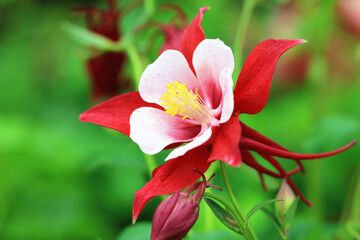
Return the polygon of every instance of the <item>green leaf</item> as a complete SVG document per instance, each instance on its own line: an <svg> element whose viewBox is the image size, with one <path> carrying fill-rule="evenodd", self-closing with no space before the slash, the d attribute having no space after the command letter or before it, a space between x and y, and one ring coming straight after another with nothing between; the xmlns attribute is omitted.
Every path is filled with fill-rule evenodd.
<svg viewBox="0 0 360 240"><path fill-rule="evenodd" d="M272 199L261 203L257 205L249 211L245 219L245 224L246 228L248 225L248 221L251 216L257 211L261 209L267 205L269 205L269 204L281 201L282 201L284 200Z"/></svg>
<svg viewBox="0 0 360 240"><path fill-rule="evenodd" d="M139 223L134 226L131 225L125 228L122 232L117 238L116 240L130 240L128 239L135 240L146 240L150 239L151 231L151 223L149 222L142 222L144 223Z"/></svg>
<svg viewBox="0 0 360 240"><path fill-rule="evenodd" d="M294 217L297 207L299 201L299 197L297 197L293 203L291 205L288 210L285 214L285 227L288 228L289 228Z"/></svg>
<svg viewBox="0 0 360 240"><path fill-rule="evenodd" d="M117 51L121 50L125 46L119 42L115 42L105 37L98 34L92 32L86 29L73 24L68 22L66 22L62 24L62 26L63 30L69 34L69 35L73 40L86 47L94 47L98 50L105 51Z"/></svg>
<svg viewBox="0 0 360 240"><path fill-rule="evenodd" d="M227 227L231 230L237 233L241 233L240 229L238 224L231 214L230 214L223 208L214 201L212 199L204 197L205 201L208 205L216 217Z"/></svg>

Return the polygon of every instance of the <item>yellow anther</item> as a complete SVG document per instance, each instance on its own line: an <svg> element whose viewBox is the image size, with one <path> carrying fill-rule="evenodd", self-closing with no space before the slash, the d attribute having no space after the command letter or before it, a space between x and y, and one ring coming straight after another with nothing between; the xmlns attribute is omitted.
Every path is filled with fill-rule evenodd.
<svg viewBox="0 0 360 240"><path fill-rule="evenodd" d="M189 117L188 116L188 115L185 116L181 119L184 120Z"/></svg>
<svg viewBox="0 0 360 240"><path fill-rule="evenodd" d="M160 97L161 100L165 100L161 103L165 108L166 112L167 113L173 116L177 115L181 115L183 120L187 118L195 120L199 122L205 122L209 120L211 116L210 111L198 93L197 87L195 90L195 94L192 90L189 91L185 85L176 81L173 83L169 83L167 86L167 92L164 93L163 97Z"/></svg>

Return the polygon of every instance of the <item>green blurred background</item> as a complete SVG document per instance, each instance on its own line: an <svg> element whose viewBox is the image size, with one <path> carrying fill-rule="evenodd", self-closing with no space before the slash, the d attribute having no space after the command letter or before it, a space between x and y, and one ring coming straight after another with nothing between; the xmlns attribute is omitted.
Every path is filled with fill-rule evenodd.
<svg viewBox="0 0 360 240"><path fill-rule="evenodd" d="M84 18L71 14L71 8L84 5L106 6L106 1L0 0L0 240L42 239L148 239L150 220L160 199L153 199L140 215L137 226L131 227L131 210L134 193L150 179L143 155L137 145L128 138L116 132L90 124L82 123L78 120L79 114L96 104L91 98L89 79L84 65L89 53L88 49L74 41L61 26L67 21L85 27ZM274 1L258 0L245 37L244 59L259 42L268 38L304 38L309 42L296 47L282 56L275 72L273 87L267 106L261 113L253 116L239 116L245 123L294 152L313 153L328 151L341 147L353 140L359 140L360 100L360 48L358 36L344 27L337 1L330 0ZM306 175L297 174L293 179L308 199L315 204L311 209L301 202L292 227L290 239L352 239L347 222L359 222L360 181L359 148L356 146L345 152L329 158L304 162L307 171ZM155 16L149 17L142 3L120 21L125 36L132 39L143 61L143 67L155 60L163 40L162 34L158 31L154 43L149 40L152 29L135 35L133 29L150 19L166 22L175 14L157 9L162 3L173 2L182 7L190 21L202 6L212 7L204 16L203 27L207 38L219 38L233 48L243 1L237 0L209 1L200 0L166 1L156 1ZM269 190L263 192L256 171L244 165L239 168L229 168L231 182L242 209L246 212L258 203L275 197L281 181L276 179L266 178ZM202 203L199 220L189 235L189 239L238 239L224 229L206 205ZM250 222L260 239L281 239L274 226L262 213L257 213ZM155 156L160 165L167 153L163 152ZM223 186L219 173L212 183ZM120 10L131 1L119 1ZM288 168L294 165L287 160L280 160ZM125 71L131 75L132 67L128 63Z"/></svg>

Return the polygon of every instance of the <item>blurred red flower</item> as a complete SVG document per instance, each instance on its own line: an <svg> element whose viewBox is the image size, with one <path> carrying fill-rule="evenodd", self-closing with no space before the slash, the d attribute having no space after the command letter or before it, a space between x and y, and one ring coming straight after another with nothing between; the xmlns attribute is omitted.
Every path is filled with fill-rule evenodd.
<svg viewBox="0 0 360 240"><path fill-rule="evenodd" d="M94 56L89 58L87 61L87 69L91 79L92 89L92 99L100 99L106 97L111 97L117 95L120 89L126 88L129 84L128 79L120 76L127 58L125 52L101 52L96 49L92 49ZM120 17L120 13L117 9L115 0L108 0L109 10L101 10L91 6L85 7L79 7L74 9L74 13L80 13L85 14L87 26L89 30L105 37L113 41L119 41L121 37L121 32L118 25Z"/></svg>

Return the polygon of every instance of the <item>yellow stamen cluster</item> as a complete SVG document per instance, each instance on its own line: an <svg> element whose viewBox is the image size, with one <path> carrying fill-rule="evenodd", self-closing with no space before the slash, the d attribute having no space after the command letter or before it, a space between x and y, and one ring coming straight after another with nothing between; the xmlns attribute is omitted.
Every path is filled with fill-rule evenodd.
<svg viewBox="0 0 360 240"><path fill-rule="evenodd" d="M182 84L177 81L173 83L169 83L167 87L167 92L159 99L166 100L161 103L165 108L166 112L172 116L179 115L183 116L182 120L189 118L197 121L201 123L206 122L209 120L211 116L210 111L198 93L196 88L194 93L191 89L189 92L185 84Z"/></svg>

